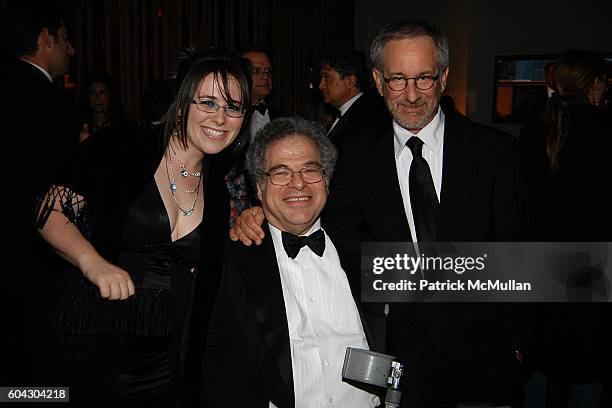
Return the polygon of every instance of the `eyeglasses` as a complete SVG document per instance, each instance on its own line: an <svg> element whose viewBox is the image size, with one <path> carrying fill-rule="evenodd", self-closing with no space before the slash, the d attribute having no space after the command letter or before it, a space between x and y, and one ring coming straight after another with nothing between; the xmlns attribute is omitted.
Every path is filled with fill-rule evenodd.
<svg viewBox="0 0 612 408"><path fill-rule="evenodd" d="M221 109L225 110L225 115L235 118L243 117L245 114L245 110L242 106L232 104L224 107L213 101L208 99L197 100L193 99L191 103L195 104L197 109L203 112L210 113L214 113Z"/></svg>
<svg viewBox="0 0 612 408"><path fill-rule="evenodd" d="M416 88L420 90L427 90L433 87L434 83L439 79L441 73L434 75L422 75L418 77L407 78L402 76L393 76L389 78L383 77L389 88L395 91L403 91L407 86L408 80L414 80Z"/></svg>
<svg viewBox="0 0 612 408"><path fill-rule="evenodd" d="M290 183L295 173L300 173L304 182L308 184L318 183L323 179L324 171L319 165L308 165L297 171L292 170L284 166L276 167L271 169L267 172L263 173L269 177L272 184L279 186L284 186Z"/></svg>
<svg viewBox="0 0 612 408"><path fill-rule="evenodd" d="M271 77L273 72L271 68L260 69L258 68L253 68L252 67L251 72L253 76L257 75L261 77L262 77L266 76Z"/></svg>

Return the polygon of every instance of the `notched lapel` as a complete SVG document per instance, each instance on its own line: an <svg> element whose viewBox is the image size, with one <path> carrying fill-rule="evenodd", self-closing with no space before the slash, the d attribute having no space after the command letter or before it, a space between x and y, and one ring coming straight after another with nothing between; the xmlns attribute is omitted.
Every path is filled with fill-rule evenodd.
<svg viewBox="0 0 612 408"><path fill-rule="evenodd" d="M256 318L259 323L264 340L267 345L269 352L276 364L290 396L290 401L294 401L294 389L288 326L279 270L276 259L273 242L267 224L263 224L266 236L261 246L252 248L254 256L249 258L248 265L242 272L246 287L247 293L253 307Z"/></svg>
<svg viewBox="0 0 612 408"><path fill-rule="evenodd" d="M336 124L331 130L328 135L329 139L333 141L334 141L337 135L344 126L347 121L350 114L350 108L345 114L341 116Z"/></svg>
<svg viewBox="0 0 612 408"><path fill-rule="evenodd" d="M369 184L380 213L380 220L391 235L386 240L400 242L407 242L412 241L411 233L405 211L397 174L394 153L394 135L392 131L377 142L371 156L372 160L371 165L373 170L370 174Z"/></svg>
<svg viewBox="0 0 612 408"><path fill-rule="evenodd" d="M449 114L445 125L444 146L443 169L437 239L441 241L452 241L466 208L468 199L474 186L477 158L473 146L473 138L467 130L466 125L456 118Z"/></svg>

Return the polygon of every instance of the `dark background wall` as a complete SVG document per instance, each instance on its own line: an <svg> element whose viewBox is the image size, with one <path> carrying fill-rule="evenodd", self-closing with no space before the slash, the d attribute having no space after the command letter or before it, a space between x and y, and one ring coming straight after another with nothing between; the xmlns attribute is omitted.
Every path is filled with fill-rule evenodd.
<svg viewBox="0 0 612 408"><path fill-rule="evenodd" d="M274 85L276 102L290 112L302 112L308 94L316 88L318 77L317 57L326 49L341 45L353 46L354 18L354 0L311 0L304 2L279 0L52 0L65 10L70 39L76 51L72 64L67 92L78 94L78 86L88 74L96 70L103 70L111 74L120 86L124 104L129 115L136 120L142 120L143 96L156 80L168 78L172 72L178 55L185 46L194 44L204 48L211 47L237 49L252 45L265 48L270 51L274 67ZM18 4L35 0L0 0L0 9L4 10Z"/></svg>
<svg viewBox="0 0 612 408"><path fill-rule="evenodd" d="M355 46L366 50L381 26L404 17L428 18L449 35L451 51L450 74L447 93L454 98L459 109L468 114L472 119L488 124L492 123L494 71L494 59L495 55L557 54L571 48L582 48L600 52L612 53L612 1L520 0L507 1L465 0L441 0L434 2L391 0L376 3L366 0L355 0ZM521 125L495 125L513 134L518 134Z"/></svg>
<svg viewBox="0 0 612 408"><path fill-rule="evenodd" d="M317 56L324 50L340 45L350 45L367 52L371 41L384 24L406 17L428 18L448 34L451 48L451 63L447 94L453 97L458 108L476 121L492 123L494 60L495 55L558 54L574 46L612 54L612 1L498 0L440 0L433 2L410 0L312 0L305 2L275 0L57 0L68 12L68 23L73 44L77 50L70 76L75 85L71 92L77 93L79 84L88 73L99 68L110 72L120 84L125 106L132 118L142 120L143 94L156 80L168 78L181 48L189 44L233 48L256 44L270 49L273 58L276 102L289 111L302 112L307 96L318 86ZM495 125L516 135L520 125ZM11 4L30 0L0 0L2 10Z"/></svg>

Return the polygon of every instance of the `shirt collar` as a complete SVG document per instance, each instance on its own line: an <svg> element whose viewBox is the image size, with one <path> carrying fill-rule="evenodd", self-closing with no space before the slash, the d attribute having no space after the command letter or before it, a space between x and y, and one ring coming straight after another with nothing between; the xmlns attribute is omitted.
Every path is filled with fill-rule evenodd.
<svg viewBox="0 0 612 408"><path fill-rule="evenodd" d="M406 147L406 143L410 137L417 136L422 139L425 145L437 155L439 152L441 147L444 134L444 120L445 116L441 108L439 106L437 113L429 123L415 135L415 134L400 126L395 120L393 121L394 139L394 148L396 160L401 154L403 149Z"/></svg>
<svg viewBox="0 0 612 408"><path fill-rule="evenodd" d="M340 106L339 110L341 114L343 116L353 103L360 97L363 95L363 92L360 92L357 94L342 105Z"/></svg>
<svg viewBox="0 0 612 408"><path fill-rule="evenodd" d="M53 80L51 76L46 70L32 62L28 60L23 59L21 60L33 66L39 70L47 77L49 81L53 83Z"/></svg>
<svg viewBox="0 0 612 408"><path fill-rule="evenodd" d="M320 218L316 220L316 221L306 233L299 236L307 236L315 232L320 229L321 229L321 223ZM281 230L269 223L268 223L271 232L275 234L276 234L279 238L281 234Z"/></svg>

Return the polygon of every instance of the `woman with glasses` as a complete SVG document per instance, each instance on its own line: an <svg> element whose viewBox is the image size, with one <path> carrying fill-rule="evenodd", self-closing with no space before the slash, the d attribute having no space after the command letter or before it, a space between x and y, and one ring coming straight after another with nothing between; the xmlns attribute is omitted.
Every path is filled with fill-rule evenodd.
<svg viewBox="0 0 612 408"><path fill-rule="evenodd" d="M245 107L250 105L250 88L245 67L237 57L229 53L210 50L186 55L179 66L178 91L159 128L143 137L122 137L100 138L84 145L77 175L56 180L41 202L38 220L41 235L73 266L79 280L59 307L59 341L69 353L61 354L62 364L71 367L69 380L71 401L80 406L134 406L177 407L186 405L186 386L195 380L184 377L191 325L196 329L196 341L200 341L207 326L208 309L215 296L229 213L229 197L223 178L231 164L223 151L237 153L246 137ZM191 358L196 360L200 351L196 348Z"/></svg>

